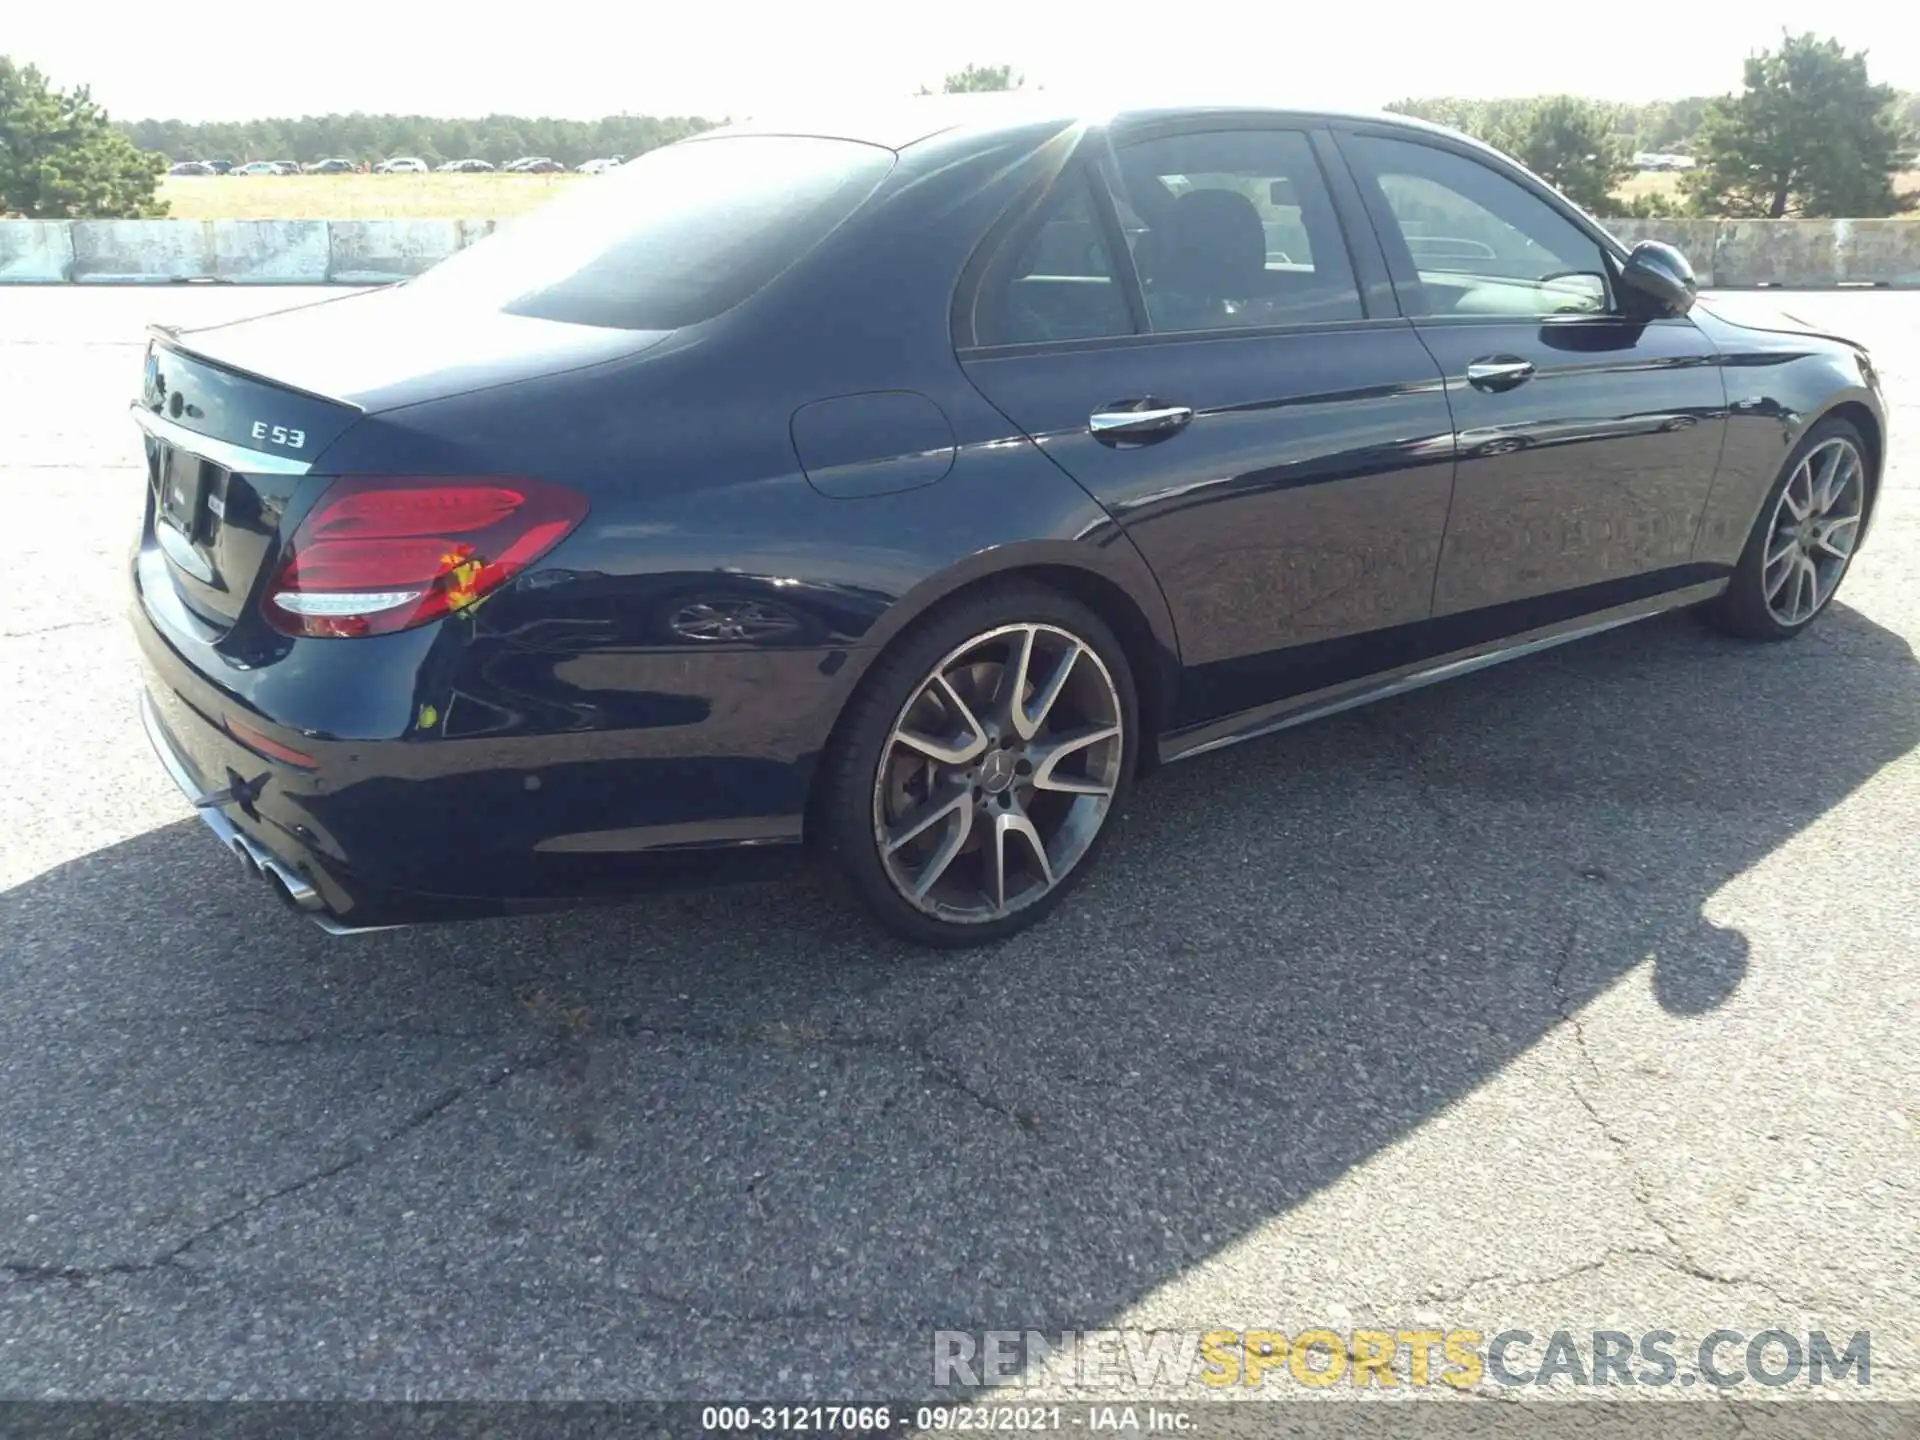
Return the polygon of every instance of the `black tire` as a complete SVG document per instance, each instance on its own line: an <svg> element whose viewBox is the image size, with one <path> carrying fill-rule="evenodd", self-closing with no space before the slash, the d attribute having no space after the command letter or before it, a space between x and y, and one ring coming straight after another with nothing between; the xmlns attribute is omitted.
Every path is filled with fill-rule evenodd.
<svg viewBox="0 0 1920 1440"><path fill-rule="evenodd" d="M825 756L812 822L816 846L843 885L884 927L917 944L946 950L988 944L1025 930L1049 915L1093 865L1132 784L1140 744L1137 694L1125 651L1100 616L1078 600L1022 578L968 592L935 609L898 638L863 680L842 716ZM1011 913L993 919L962 921L934 917L913 903L891 879L876 839L876 792L882 765L897 723L941 662L969 641L1006 625L1038 624L1063 630L1098 657L1118 699L1120 727L1118 772L1110 800L1092 838L1072 866L1047 891Z"/></svg>
<svg viewBox="0 0 1920 1440"><path fill-rule="evenodd" d="M1789 455L1766 496L1727 589L1721 595L1697 608L1700 618L1717 631L1736 638L1768 642L1787 641L1804 632L1827 609L1850 567L1852 555L1848 556L1826 597L1807 616L1792 624L1784 623L1768 605L1764 577L1766 549L1781 496L1799 466L1811 451L1836 438L1850 442L1860 457L1864 503L1870 505L1872 477L1866 467L1869 451L1858 429L1845 419L1829 418L1811 427Z"/></svg>

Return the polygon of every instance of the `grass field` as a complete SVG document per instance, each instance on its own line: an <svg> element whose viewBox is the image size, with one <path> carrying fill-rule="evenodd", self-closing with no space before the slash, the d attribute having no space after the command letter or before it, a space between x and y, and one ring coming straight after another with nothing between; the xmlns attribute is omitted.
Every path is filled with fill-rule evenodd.
<svg viewBox="0 0 1920 1440"><path fill-rule="evenodd" d="M593 183L593 178L567 174L545 175L468 174L388 175L352 174L323 176L167 177L161 181L161 194L169 203L171 217L185 219L505 218L530 211L569 187ZM1670 171L1633 175L1619 192L1629 199L1651 194L1677 194L1679 175ZM1906 192L1920 191L1920 170L1900 176L1897 187Z"/></svg>
<svg viewBox="0 0 1920 1440"><path fill-rule="evenodd" d="M1624 199L1633 200L1652 195L1658 195L1678 199L1680 174L1676 172L1642 172L1631 176L1619 186L1615 193Z"/></svg>
<svg viewBox="0 0 1920 1440"><path fill-rule="evenodd" d="M1678 196L1681 174L1677 172L1641 172L1630 177L1618 188L1617 195L1630 200L1652 195ZM1920 192L1920 171L1908 171L1896 177L1895 188L1902 193Z"/></svg>
<svg viewBox="0 0 1920 1440"><path fill-rule="evenodd" d="M571 175L438 174L412 175L343 174L303 176L163 177L159 194L169 202L169 216L182 219L300 219L455 218L505 218L530 211L570 186L593 183L594 178Z"/></svg>

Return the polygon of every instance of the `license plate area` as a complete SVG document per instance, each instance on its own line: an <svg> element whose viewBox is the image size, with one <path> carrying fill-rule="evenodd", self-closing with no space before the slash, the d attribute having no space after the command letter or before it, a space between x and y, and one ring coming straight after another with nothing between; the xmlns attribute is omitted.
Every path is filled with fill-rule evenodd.
<svg viewBox="0 0 1920 1440"><path fill-rule="evenodd" d="M191 543L204 539L207 466L197 457L184 454L164 442L158 446L154 466L154 480L160 520L169 524Z"/></svg>
<svg viewBox="0 0 1920 1440"><path fill-rule="evenodd" d="M200 455L195 437L184 437L178 442L150 433L144 438L152 544L165 557L176 594L199 621L229 627L244 613L252 589L277 556L279 523L304 480L302 474L231 470L221 460ZM206 443L216 450L225 442L209 437Z"/></svg>
<svg viewBox="0 0 1920 1440"><path fill-rule="evenodd" d="M215 562L217 523L221 503L214 491L219 479L219 467L161 440L150 448L151 481L155 498L155 539L179 574L205 589L190 596L190 601L204 601L221 588Z"/></svg>

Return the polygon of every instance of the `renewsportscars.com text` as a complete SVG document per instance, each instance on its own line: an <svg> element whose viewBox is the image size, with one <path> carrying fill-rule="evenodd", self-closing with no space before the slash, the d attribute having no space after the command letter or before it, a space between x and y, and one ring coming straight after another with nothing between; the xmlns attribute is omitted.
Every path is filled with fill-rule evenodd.
<svg viewBox="0 0 1920 1440"><path fill-rule="evenodd" d="M1291 1333L1262 1329L1191 1331L936 1331L932 1340L932 1377L935 1388L1071 1386L1128 1393L1160 1387L1259 1387L1267 1385L1477 1388L1485 1383L1507 1387L1693 1387L1871 1385L1871 1334L1863 1329L1838 1340L1821 1331L1717 1329L1692 1339L1666 1329L1643 1332L1506 1329L1492 1334L1472 1329L1309 1329Z"/></svg>

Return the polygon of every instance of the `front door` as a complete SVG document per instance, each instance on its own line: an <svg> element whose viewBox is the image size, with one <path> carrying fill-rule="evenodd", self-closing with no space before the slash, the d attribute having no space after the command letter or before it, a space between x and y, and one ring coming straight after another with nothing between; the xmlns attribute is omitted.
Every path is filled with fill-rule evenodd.
<svg viewBox="0 0 1920 1440"><path fill-rule="evenodd" d="M980 391L1103 504L1147 558L1167 596L1186 668L1174 725L1185 729L1380 669L1380 655L1360 638L1395 629L1409 644L1428 615L1453 476L1451 422L1437 366L1404 318L1368 313L1316 149L1306 130L1265 126L1120 136L1098 165L1070 166L1035 226L984 270L962 363Z"/></svg>
<svg viewBox="0 0 1920 1440"><path fill-rule="evenodd" d="M1690 555L1717 467L1725 420L1725 390L1716 349L1689 319L1631 319L1617 308L1613 277L1599 242L1541 192L1461 148L1354 127L1337 133L1376 222L1401 304L1445 373L1460 450L1455 491L1434 597L1436 616L1555 594L1579 608L1599 608L1713 576L1694 574Z"/></svg>

